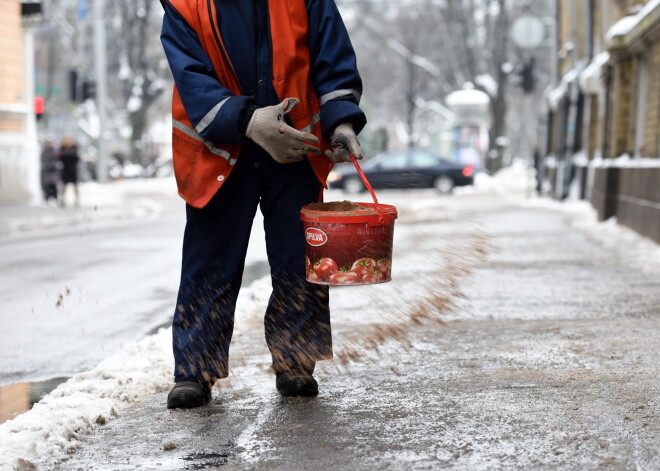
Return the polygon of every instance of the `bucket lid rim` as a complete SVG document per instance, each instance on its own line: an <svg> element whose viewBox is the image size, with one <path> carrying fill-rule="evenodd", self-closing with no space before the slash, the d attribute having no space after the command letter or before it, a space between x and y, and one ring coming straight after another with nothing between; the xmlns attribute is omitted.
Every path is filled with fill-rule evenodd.
<svg viewBox="0 0 660 471"><path fill-rule="evenodd" d="M301 208L301 212L322 216L339 215L345 215L352 214L368 216L369 215L390 214L397 213L397 208L392 205L379 203L378 206L381 210L380 212L376 211L376 203L366 203L356 202L355 204L368 209L366 210L334 211L328 211L309 209L304 206Z"/></svg>
<svg viewBox="0 0 660 471"><path fill-rule="evenodd" d="M369 221L374 221L381 217L390 222L398 218L398 212L396 206L385 204L379 204L380 212L375 211L376 203L354 203L367 208L367 210L337 211L324 211L307 209L303 207L300 214L302 220L310 222L325 222L348 223L361 223ZM321 221L326 218L330 221Z"/></svg>

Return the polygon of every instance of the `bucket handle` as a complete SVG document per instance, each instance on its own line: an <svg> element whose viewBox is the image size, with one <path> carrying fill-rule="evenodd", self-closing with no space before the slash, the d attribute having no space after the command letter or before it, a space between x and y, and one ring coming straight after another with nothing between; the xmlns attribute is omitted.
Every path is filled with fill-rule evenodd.
<svg viewBox="0 0 660 471"><path fill-rule="evenodd" d="M383 211L380 206L378 200L374 191L368 180L362 170L357 160L352 153L349 152L349 156L355 167L363 183L368 190L372 197L374 201L375 205L375 209L379 216L379 223L384 226L385 223L385 218L383 214Z"/></svg>

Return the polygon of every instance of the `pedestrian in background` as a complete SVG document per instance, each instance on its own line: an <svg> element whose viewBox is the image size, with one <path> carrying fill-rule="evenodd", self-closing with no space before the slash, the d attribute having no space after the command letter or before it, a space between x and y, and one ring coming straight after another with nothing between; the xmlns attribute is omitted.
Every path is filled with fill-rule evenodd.
<svg viewBox="0 0 660 471"><path fill-rule="evenodd" d="M52 198L57 205L58 199L58 185L60 181L60 172L59 167L58 154L53 142L51 139L47 139L41 153L41 181L44 199L47 204Z"/></svg>
<svg viewBox="0 0 660 471"><path fill-rule="evenodd" d="M228 351L233 329L234 313L253 219L258 206L262 211L273 290L265 315L265 331L278 391L285 396L315 396L319 388L312 374L317 361L332 357L328 288L306 282L303 229L299 216L302 205L317 201L333 162L349 161L348 151L361 159L361 151L356 135L364 126L367 118L358 106L362 88L354 51L334 0L222 0L161 0L165 10L161 39L175 82L173 101L173 161L179 192L186 202L187 221L184 235L181 279L173 323L174 387L168 395L168 408L193 408L208 403L215 380L228 376Z"/></svg>
<svg viewBox="0 0 660 471"><path fill-rule="evenodd" d="M75 207L79 206L78 173L78 167L80 159L75 141L69 137L63 137L59 153L59 159L62 165L61 172L61 179L63 184L60 204L65 207L67 188L73 185Z"/></svg>
<svg viewBox="0 0 660 471"><path fill-rule="evenodd" d="M543 177L542 168L543 162L541 156L540 146L538 144L534 146L533 155L533 163L535 170L535 175L536 185L535 189L538 196L542 196Z"/></svg>

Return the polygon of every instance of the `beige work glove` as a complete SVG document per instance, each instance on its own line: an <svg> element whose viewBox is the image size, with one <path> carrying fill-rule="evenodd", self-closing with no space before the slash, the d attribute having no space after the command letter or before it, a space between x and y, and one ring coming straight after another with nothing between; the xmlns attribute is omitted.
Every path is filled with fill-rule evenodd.
<svg viewBox="0 0 660 471"><path fill-rule="evenodd" d="M284 120L284 116L297 106L300 101L296 98L287 98L277 105L260 108L254 111L253 115L248 124L246 132L246 136L266 150L273 159L282 164L298 162L304 159L307 154L320 154L320 150L302 141L318 143L318 138L312 134L299 131L288 125Z"/></svg>
<svg viewBox="0 0 660 471"><path fill-rule="evenodd" d="M349 153L353 155L358 160L363 158L361 148L355 132L351 124L341 124L336 127L331 137L332 139L330 144L333 150L326 150L325 155L335 163L346 162L351 161Z"/></svg>

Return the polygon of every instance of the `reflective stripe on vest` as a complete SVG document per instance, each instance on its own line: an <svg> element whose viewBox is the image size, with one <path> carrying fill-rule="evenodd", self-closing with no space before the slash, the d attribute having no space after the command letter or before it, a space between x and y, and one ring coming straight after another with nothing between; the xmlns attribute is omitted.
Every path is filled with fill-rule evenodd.
<svg viewBox="0 0 660 471"><path fill-rule="evenodd" d="M315 115L313 116L311 121L309 125L301 129L302 132L312 132L312 131L316 125L316 124L320 122L320 111Z"/></svg>
<svg viewBox="0 0 660 471"><path fill-rule="evenodd" d="M204 131L210 124L215 118L217 114L225 103L229 100L229 97L221 101L208 112L200 121L196 127L195 130L200 133Z"/></svg>
<svg viewBox="0 0 660 471"><path fill-rule="evenodd" d="M361 94L357 91L353 89L340 89L342 90L337 90L326 94L320 97L320 104L322 105L326 103L327 101L343 96L353 95L356 98L358 105L361 99Z"/></svg>
<svg viewBox="0 0 660 471"><path fill-rule="evenodd" d="M195 130L178 121L173 119L173 128L177 129L201 143L205 145L210 152L223 158L227 160L230 165L234 165L238 159L232 158L230 153L224 150L217 147L211 142L205 139Z"/></svg>

